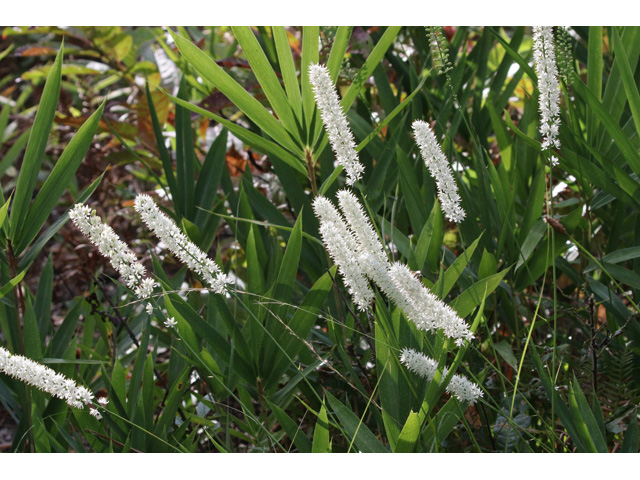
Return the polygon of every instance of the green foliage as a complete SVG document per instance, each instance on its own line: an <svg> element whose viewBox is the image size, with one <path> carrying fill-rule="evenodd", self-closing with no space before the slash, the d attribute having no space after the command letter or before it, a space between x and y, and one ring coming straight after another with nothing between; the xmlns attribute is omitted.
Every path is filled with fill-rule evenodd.
<svg viewBox="0 0 640 480"><path fill-rule="evenodd" d="M178 29L110 27L4 29L0 57L9 66L0 82L0 347L46 364L110 401L98 407L102 420L0 373L0 401L14 423L12 451L171 452L280 452L639 451L638 419L640 324L636 298L640 292L640 97L637 88L640 28L610 27L555 29L558 64L562 78L559 166L553 168L539 147L538 80L532 67L532 39L529 28L353 27L191 27ZM459 349L441 335L417 330L400 309L379 293L367 311L358 311L323 245L311 202L319 194L333 200L345 181L341 166L337 168L307 74L310 63L326 64L340 95L366 174L352 189L365 208L391 259L407 265L433 293L467 321L476 338ZM162 287L144 303L132 294L109 266L67 222L70 205L87 201L129 245ZM151 193L189 239L215 259L232 281L226 295L206 291L198 275L186 270L143 228L130 205L137 192ZM454 173L467 218L456 225L441 214L437 185L420 156L410 129L417 118L431 123ZM403 348L414 348L440 361L435 381L428 382L406 369L398 359ZM444 392L455 373L463 373L482 388L484 397L473 407Z"/></svg>

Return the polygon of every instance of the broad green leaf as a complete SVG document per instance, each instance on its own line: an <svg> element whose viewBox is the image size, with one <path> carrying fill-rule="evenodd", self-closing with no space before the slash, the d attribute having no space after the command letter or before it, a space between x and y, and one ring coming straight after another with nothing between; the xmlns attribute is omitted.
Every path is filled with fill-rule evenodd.
<svg viewBox="0 0 640 480"><path fill-rule="evenodd" d="M195 164L196 160L193 137L193 132L191 122L191 116L188 110L177 104L175 108L176 160L176 190L171 191L179 219L183 216L189 219L193 219L195 212L194 196L195 176L196 168ZM185 79L183 78L180 83L178 94L178 98L182 98L186 100L187 95L187 84Z"/></svg>
<svg viewBox="0 0 640 480"><path fill-rule="evenodd" d="M569 405L577 429L583 441L593 453L607 453L606 441L602 435L592 411L585 398L574 374L574 379L569 388Z"/></svg>
<svg viewBox="0 0 640 480"><path fill-rule="evenodd" d="M0 288L0 298L2 298L12 291L15 286L21 281L26 273L26 269L13 278L8 282Z"/></svg>
<svg viewBox="0 0 640 480"><path fill-rule="evenodd" d="M603 57L603 26L589 26L588 49L587 74L587 86L597 99L602 99L602 79L604 66ZM597 118L589 109L587 112L587 138L591 141L595 139L598 126L598 122Z"/></svg>
<svg viewBox="0 0 640 480"><path fill-rule="evenodd" d="M279 145L236 124L183 100L182 100L163 91L172 101L194 112L216 121L224 126L242 141L252 146L262 152L277 157L288 165L302 174L307 177L307 170L300 160Z"/></svg>
<svg viewBox="0 0 640 480"><path fill-rule="evenodd" d="M2 207L0 207L0 229L3 227L5 219L7 214L8 208L11 202L11 194Z"/></svg>
<svg viewBox="0 0 640 480"><path fill-rule="evenodd" d="M285 127L292 135L297 136L298 132L298 128L288 100L281 86L279 81L268 60L250 27L243 26L233 27L232 28L234 34L238 40L255 76L259 83L275 113Z"/></svg>
<svg viewBox="0 0 640 480"><path fill-rule="evenodd" d="M0 160L0 177L4 176L6 171L15 161L17 159L27 143L31 132L31 128L29 128L18 137L11 146L8 151L4 154Z"/></svg>
<svg viewBox="0 0 640 480"><path fill-rule="evenodd" d="M312 453L331 453L331 442L330 438L328 416L323 402L322 406L318 414L318 418L315 426L312 447Z"/></svg>
<svg viewBox="0 0 640 480"><path fill-rule="evenodd" d="M506 362L512 369L517 370L517 360L513 352L512 346L507 342L503 340L494 344L494 348L498 353Z"/></svg>
<svg viewBox="0 0 640 480"><path fill-rule="evenodd" d="M152 121L152 125L156 142L169 188L171 192L177 191L177 186L172 162L168 151L164 142L164 138L162 130L156 111L152 96L147 82L145 86L148 107L150 116Z"/></svg>
<svg viewBox="0 0 640 480"><path fill-rule="evenodd" d="M615 26L611 28L612 33L613 49L619 66L624 88L637 132L640 132L640 96L636 82L628 60L627 54L624 45Z"/></svg>
<svg viewBox="0 0 640 480"><path fill-rule="evenodd" d="M322 122L321 123L319 113L315 106L315 101L311 83L310 83L308 70L310 65L318 63L319 59L319 27L315 26L304 26L302 34L301 82L301 88L303 112L305 116L306 128L308 136L307 141L308 144L313 144L320 131Z"/></svg>
<svg viewBox="0 0 640 480"><path fill-rule="evenodd" d="M40 361L42 358L42 346L37 319L31 300L27 297L25 304L25 311L23 321L23 333L24 353L27 357L36 361Z"/></svg>
<svg viewBox="0 0 640 480"><path fill-rule="evenodd" d="M56 163L36 197L26 216L25 224L21 230L21 234L17 239L16 252L22 252L34 239L44 224L81 163L92 142L104 109L104 102L80 128L73 137Z"/></svg>
<svg viewBox="0 0 640 480"><path fill-rule="evenodd" d="M400 433L394 453L413 453L419 436L422 422L421 416L415 412L411 411Z"/></svg>
<svg viewBox="0 0 640 480"><path fill-rule="evenodd" d="M581 80L577 79L573 85L575 92L586 102L588 106L594 113L605 128L618 147L631 168L637 175L640 175L640 155L631 142L631 141L619 125L604 108L602 104L588 89Z"/></svg>
<svg viewBox="0 0 640 480"><path fill-rule="evenodd" d="M267 403L278 420L278 422L301 453L312 453L312 443L298 424L282 409L273 403L267 400Z"/></svg>
<svg viewBox="0 0 640 480"><path fill-rule="evenodd" d="M402 27L398 26L388 26L382 36L368 56L365 63L359 71L343 98L341 102L342 108L347 112L357 96L364 87L366 81L372 74L375 69L382 60L385 54L396 38Z"/></svg>
<svg viewBox="0 0 640 480"><path fill-rule="evenodd" d="M437 451L458 423L465 412L463 408L460 408L460 403L454 396L442 407L431 421L422 438L428 452L432 452Z"/></svg>
<svg viewBox="0 0 640 480"><path fill-rule="evenodd" d="M11 234L15 244L20 235L21 230L27 226L25 222L40 168L44 157L44 153L52 126L59 97L64 43L62 43L53 65L47 78L30 135L16 187L11 214ZM16 249L16 253L21 252Z"/></svg>
<svg viewBox="0 0 640 480"><path fill-rule="evenodd" d="M40 340L44 345L51 323L50 316L50 310L53 291L53 279L54 275L53 266L53 258L50 254L44 268L41 273L35 300L34 305L34 310L38 325L40 336Z"/></svg>
<svg viewBox="0 0 640 480"><path fill-rule="evenodd" d="M338 26L335 36L326 66L329 71L330 77L334 83L335 83L339 75L340 69L348 47L352 32L354 27L350 26Z"/></svg>
<svg viewBox="0 0 640 480"><path fill-rule="evenodd" d="M184 57L202 76L230 99L239 109L259 126L264 132L290 150L302 156L302 151L291 138L281 123L267 111L265 107L232 78L211 58L187 39L175 33L170 31L172 37Z"/></svg>
<svg viewBox="0 0 640 480"><path fill-rule="evenodd" d="M446 297L456 283L471 259L480 240L483 234L480 234L480 236L456 258L454 262L445 270L444 275L439 278L438 281L431 290L441 298Z"/></svg>
<svg viewBox="0 0 640 480"><path fill-rule="evenodd" d="M511 266L495 274L480 280L474 284L453 300L450 306L457 311L459 316L463 318L469 314L486 298L495 290L511 268Z"/></svg>
<svg viewBox="0 0 640 480"><path fill-rule="evenodd" d="M23 255L18 264L20 269L27 269L36 258L44 246L59 229L66 223L69 218L69 209L61 216L44 232L38 236L37 240L33 243ZM106 172L106 170L84 190L78 199L76 203L83 203L90 197L97 188Z"/></svg>
<svg viewBox="0 0 640 480"><path fill-rule="evenodd" d="M358 449L364 453L387 453L388 451L363 422L346 406L331 394L327 392L327 398L330 406L344 429L349 441L355 444Z"/></svg>
<svg viewBox="0 0 640 480"><path fill-rule="evenodd" d="M290 103L293 110L299 121L302 122L302 103L301 99L300 86L298 82L296 70L291 49L285 28L281 26L273 26L272 30L279 63L287 95L287 99Z"/></svg>

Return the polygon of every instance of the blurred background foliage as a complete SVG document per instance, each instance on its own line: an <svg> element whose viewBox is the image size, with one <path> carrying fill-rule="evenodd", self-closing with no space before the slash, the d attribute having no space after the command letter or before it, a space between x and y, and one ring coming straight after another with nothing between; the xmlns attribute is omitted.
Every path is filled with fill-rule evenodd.
<svg viewBox="0 0 640 480"><path fill-rule="evenodd" d="M2 344L75 378L110 400L100 421L0 374L0 447L6 451L236 451L245 452L448 451L638 451L637 403L640 397L640 325L635 300L640 289L640 119L638 27L554 28L563 91L558 168L539 152L538 95L529 27L408 27L180 27L170 30L158 27L4 27L0 43L0 176L2 183L0 282L0 329ZM440 339L421 334L379 296L370 311L357 314L321 243L311 202L318 193L331 197L343 185L314 103L305 68L311 61L326 64L341 94L366 172L356 189L394 257L422 276L425 285L478 328L468 349L447 353L484 390L484 399L471 408L446 395L435 404L424 382L398 364L400 349L438 350ZM179 322L175 334L134 300L109 264L66 220L69 206L85 199L136 252L164 286L156 305ZM130 206L137 192L150 193L192 240L211 255L234 280L229 296L207 294L199 280L173 259L143 227ZM430 120L454 169L467 219L457 226L442 217L434 183L419 156L409 128L414 119ZM48 107L50 123L35 116Z"/></svg>

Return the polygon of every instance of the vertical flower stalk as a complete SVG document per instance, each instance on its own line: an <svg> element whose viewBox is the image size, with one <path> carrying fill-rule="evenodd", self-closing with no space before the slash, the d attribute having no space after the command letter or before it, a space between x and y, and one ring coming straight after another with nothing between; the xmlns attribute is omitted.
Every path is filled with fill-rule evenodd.
<svg viewBox="0 0 640 480"><path fill-rule="evenodd" d="M93 394L86 388L82 386L78 386L76 382L51 369L24 356L11 354L7 349L0 347L0 372L63 400L72 407L82 409L86 405L91 405ZM91 413L95 416L92 409Z"/></svg>
<svg viewBox="0 0 640 480"><path fill-rule="evenodd" d="M141 194L136 197L134 207L144 222L167 247L191 270L200 275L215 293L224 293L228 278L213 261L184 235L171 219L161 212L149 195Z"/></svg>
<svg viewBox="0 0 640 480"><path fill-rule="evenodd" d="M560 142L558 138L560 121L560 87L554 45L552 27L533 26L533 49L539 92L540 131L542 138L541 150L545 151L553 148L560 149ZM559 164L556 156L552 155L550 159L553 166Z"/></svg>
<svg viewBox="0 0 640 480"><path fill-rule="evenodd" d="M438 365L435 360L427 356L412 349L404 348L400 357L400 360L409 370L430 381L434 378ZM483 396L482 390L475 384L462 375L454 374L445 390L462 402L467 402L471 405L475 404L478 399ZM448 373L448 368L444 366L442 375L444 380Z"/></svg>
<svg viewBox="0 0 640 480"><path fill-rule="evenodd" d="M114 268L123 277L128 288L134 291L138 298L143 299L150 297L157 283L152 278L145 278L146 271L143 265L137 261L136 256L128 247L115 233L111 227L102 221L95 211L83 204L76 204L73 209L69 212L69 216L78 229L97 247L102 255L110 259L111 264Z"/></svg>
<svg viewBox="0 0 640 480"><path fill-rule="evenodd" d="M425 121L417 120L412 123L416 142L426 165L436 182L440 204L443 212L448 219L457 223L461 221L465 218L465 212L460 204L461 200L459 195L457 186L453 177L451 168L431 128Z"/></svg>
<svg viewBox="0 0 640 480"><path fill-rule="evenodd" d="M312 63L309 67L309 78L312 85L317 105L320 111L322 120L339 165L343 166L347 175L347 184L352 185L361 178L364 171L364 167L359 160L353 135L341 106L337 92L330 77L328 69L324 66Z"/></svg>

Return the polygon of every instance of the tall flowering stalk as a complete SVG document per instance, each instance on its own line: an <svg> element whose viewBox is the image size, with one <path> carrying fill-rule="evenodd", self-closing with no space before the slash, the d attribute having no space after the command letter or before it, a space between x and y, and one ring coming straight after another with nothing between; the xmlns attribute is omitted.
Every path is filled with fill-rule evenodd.
<svg viewBox="0 0 640 480"><path fill-rule="evenodd" d="M0 347L0 372L5 374L63 400L72 407L82 409L86 405L91 405L93 394L86 388L82 386L78 386L76 382L55 371L48 367L23 356L11 354L7 349ZM92 408L90 413L95 416L99 415L98 411Z"/></svg>
<svg viewBox="0 0 640 480"><path fill-rule="evenodd" d="M438 196L441 206L443 212L448 219L457 223L461 221L465 218L465 210L460 206L461 201L455 181L452 174L451 168L438 142L434 133L429 124L421 120L416 120L412 123L415 139L425 163L436 183L438 191Z"/></svg>
<svg viewBox="0 0 640 480"><path fill-rule="evenodd" d="M149 195L141 194L136 197L134 206L144 222L155 234L189 269L202 276L206 283L217 293L224 293L228 278L212 260L184 235L171 219L161 212Z"/></svg>
<svg viewBox="0 0 640 480"><path fill-rule="evenodd" d="M141 299L150 297L157 283L152 278L145 278L146 271L143 265L137 261L137 257L115 233L111 227L102 221L95 211L83 204L76 204L73 209L69 212L69 216L77 227L93 244L97 246L101 254L109 259L114 268L124 279L127 286Z"/></svg>
<svg viewBox="0 0 640 480"><path fill-rule="evenodd" d="M560 142L558 138L560 121L560 87L554 45L552 27L533 26L533 49L536 72L538 79L540 120L540 131L542 138L541 147L543 151L554 148L560 148ZM558 158L552 155L550 159L553 166L558 164Z"/></svg>
<svg viewBox="0 0 640 480"><path fill-rule="evenodd" d="M453 309L433 295L415 275L404 265L398 262L391 264L386 255L382 244L362 206L353 193L345 189L337 193L341 213L326 197L318 196L314 202L314 210L320 221L320 231L324 244L339 270L357 308L364 311L369 305L374 295L368 281L374 282L386 296L404 312L407 318L415 324L418 329L429 332L440 330L447 336L454 339L457 347L473 337L468 326ZM435 361L413 350L404 349L400 361L410 369L431 381L438 367ZM445 389L462 402L474 403L482 394L480 388L462 376L455 374ZM449 371L445 366L444 375Z"/></svg>
<svg viewBox="0 0 640 480"><path fill-rule="evenodd" d="M409 370L430 381L434 378L438 365L435 360L427 356L412 349L405 348L400 356L400 360ZM464 375L454 374L445 390L462 402L467 402L471 405L475 404L478 399L483 396L483 393L476 383L469 381ZM442 378L447 377L448 371L447 367L443 367Z"/></svg>
<svg viewBox="0 0 640 480"><path fill-rule="evenodd" d="M339 165L343 166L347 175L347 184L351 185L361 178L364 171L364 167L359 160L353 135L341 106L337 92L330 77L328 69L324 66L312 63L309 67L309 79L312 85L317 105L320 111L322 120Z"/></svg>

